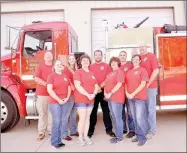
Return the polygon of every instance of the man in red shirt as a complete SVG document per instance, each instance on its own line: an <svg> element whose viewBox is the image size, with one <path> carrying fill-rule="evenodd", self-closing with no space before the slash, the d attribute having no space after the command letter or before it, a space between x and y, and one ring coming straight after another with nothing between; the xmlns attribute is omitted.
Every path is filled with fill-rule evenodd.
<svg viewBox="0 0 187 153"><path fill-rule="evenodd" d="M94 75L95 76L97 81L100 88L99 91L100 93L97 94L95 98L94 105L94 107L91 114L90 119L90 125L88 135L90 137L92 137L93 133L94 133L95 127L97 120L97 114L99 103L100 103L103 114L103 119L105 127L106 133L112 137L116 136L115 135L112 131L112 124L110 116L110 112L109 109L108 104L104 99L104 89L103 91L104 85L104 80L105 80L107 75L111 70L111 69L108 64L107 64L103 62L102 63L102 59L103 55L101 50L96 50L94 53L94 55L95 63L90 66L90 71L92 71Z"/></svg>
<svg viewBox="0 0 187 153"><path fill-rule="evenodd" d="M155 134L156 130L156 105L157 87L157 77L159 73L159 68L158 61L155 55L154 54L147 51L147 45L143 43L142 42L139 46L139 50L140 54L142 60L140 65L147 70L149 78L149 80L147 84L148 92L148 101L147 103L148 115L149 131L147 137L148 138L150 138Z"/></svg>
<svg viewBox="0 0 187 153"><path fill-rule="evenodd" d="M50 135L51 127L51 115L48 109L48 100L47 83L47 79L49 75L52 71L53 66L52 61L53 63L53 56L51 52L46 52L44 55L44 62L39 65L36 70L34 76L35 81L37 85L36 89L37 101L37 108L39 115L38 126L39 138L37 139L42 140L45 136L46 129L48 129Z"/></svg>
<svg viewBox="0 0 187 153"><path fill-rule="evenodd" d="M125 100L125 104L124 102L122 111L123 127L123 133L126 134L128 130L127 131L126 118L125 108L127 109L127 113L128 115L127 120L128 118L127 124L128 122L129 133L125 136L128 138L132 138L135 134L135 132L133 131L135 131L132 117L131 116L129 111L131 111L128 108L128 101L126 97ZM133 64L132 66L131 62L128 62L126 61L127 57L127 53L126 51L122 51L119 53L119 57L121 64L120 69L124 72L124 76L125 76L127 72L133 68Z"/></svg>

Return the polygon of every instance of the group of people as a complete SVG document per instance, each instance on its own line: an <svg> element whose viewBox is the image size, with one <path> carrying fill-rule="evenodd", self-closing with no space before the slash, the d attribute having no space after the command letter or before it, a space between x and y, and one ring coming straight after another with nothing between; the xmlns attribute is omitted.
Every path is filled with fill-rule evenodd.
<svg viewBox="0 0 187 153"><path fill-rule="evenodd" d="M127 134L125 138L133 138L131 142L138 142L139 147L145 144L148 138L150 138L156 133L156 102L157 88L158 62L155 55L147 51L147 44L140 44L139 49L140 54L133 55L131 62L126 62L127 55L127 51L121 51L118 57L111 57L109 64L102 62L103 54L101 50L96 50L94 53L94 57L95 63L92 64L89 56L85 54L80 57L81 68L77 69L76 60L73 54L68 55L67 64L62 64L62 60L56 60L53 65L53 56L51 52L46 52L44 56L44 62L37 67L34 77L37 84L36 92L37 96L37 107L39 114L38 128L39 136L38 140L42 140L45 136L45 133L48 129L48 134L51 135L51 145L56 148L59 148L65 145L62 141L62 139L69 141L72 140L71 136L77 136L81 146L93 144L90 138L94 135L94 133L97 120L97 115L99 104L101 105L106 134L112 137L110 140L111 143L117 143L123 140L123 134ZM76 116L77 112L79 117L78 126L76 124ZM70 134L68 134L68 123L70 119ZM115 132L112 131L112 120L115 128ZM128 124L126 126L126 119Z"/></svg>

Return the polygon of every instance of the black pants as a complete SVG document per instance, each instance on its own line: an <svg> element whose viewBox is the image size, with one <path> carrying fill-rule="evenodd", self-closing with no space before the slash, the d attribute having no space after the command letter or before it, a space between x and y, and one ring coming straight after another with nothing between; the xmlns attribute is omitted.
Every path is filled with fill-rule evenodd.
<svg viewBox="0 0 187 153"><path fill-rule="evenodd" d="M103 114L103 120L105 127L105 131L107 132L112 131L112 124L111 120L110 113L108 105L108 101L107 103L104 99L104 93L102 89L102 92L97 94L94 101L94 106L92 112L90 116L90 124L89 131L90 133L94 133L96 122L97 124L97 115L99 103L100 103Z"/></svg>

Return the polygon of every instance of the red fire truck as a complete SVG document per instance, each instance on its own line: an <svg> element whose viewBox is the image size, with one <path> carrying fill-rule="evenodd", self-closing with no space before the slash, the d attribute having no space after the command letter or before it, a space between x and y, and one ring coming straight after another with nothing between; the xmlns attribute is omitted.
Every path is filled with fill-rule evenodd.
<svg viewBox="0 0 187 153"><path fill-rule="evenodd" d="M11 49L11 53L1 58L1 132L6 132L13 128L18 122L21 116L28 120L33 119L37 119L38 115L36 104L36 99L35 92L36 86L33 78L33 74L38 63L42 62L44 53L49 50L53 53L55 59L60 58L64 63L67 55L71 52L74 52L78 62L79 62L79 57L84 53L77 52L77 46L78 38L75 32L69 24L65 22L36 22L32 24L24 26L19 30L19 34L17 46L14 50L9 44L6 48ZM157 28L153 31L154 39L155 53L157 54L161 67L159 78L158 107L171 105L184 106L186 103L186 33L179 33L173 34L169 33L165 33L163 28ZM11 35L9 29L9 38ZM13 28L11 29L18 30Z"/></svg>
<svg viewBox="0 0 187 153"><path fill-rule="evenodd" d="M33 22L33 24L24 26L19 29L11 27L7 28L9 39L9 45L5 48L11 50L11 54L9 54L1 58L1 132L5 132L13 128L18 122L21 116L28 120L33 119L37 119L38 115L36 107L36 98L35 93L36 85L34 81L33 76L35 69L38 63L42 62L44 53L47 51L51 51L54 55L54 59L61 59L65 63L66 57L69 53L74 52L78 62L79 58L83 53L77 52L78 46L78 37L73 29L68 23L64 22ZM10 43L11 31L15 30L19 30L19 35L16 48L11 48Z"/></svg>

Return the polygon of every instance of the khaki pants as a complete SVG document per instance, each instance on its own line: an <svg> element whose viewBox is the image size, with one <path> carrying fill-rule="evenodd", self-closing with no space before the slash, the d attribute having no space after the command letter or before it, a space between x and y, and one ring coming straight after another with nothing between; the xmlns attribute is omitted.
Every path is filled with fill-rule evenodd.
<svg viewBox="0 0 187 153"><path fill-rule="evenodd" d="M37 98L37 102L36 104L39 115L38 126L38 130L39 134L45 134L45 133L47 129L50 134L51 132L51 127L52 117L50 112L48 108L48 102L47 97L49 96L38 96Z"/></svg>

